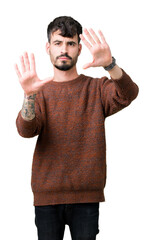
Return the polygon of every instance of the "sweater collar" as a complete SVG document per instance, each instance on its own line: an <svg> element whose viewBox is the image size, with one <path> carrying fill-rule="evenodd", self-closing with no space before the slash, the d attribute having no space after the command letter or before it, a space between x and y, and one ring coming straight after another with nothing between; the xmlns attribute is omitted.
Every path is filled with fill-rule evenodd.
<svg viewBox="0 0 153 240"><path fill-rule="evenodd" d="M60 86L68 85L66 86L70 85L75 84L81 81L84 77L83 73L82 75L81 73L77 78L67 81L60 82L54 81L49 82L53 85L59 86L62 85Z"/></svg>

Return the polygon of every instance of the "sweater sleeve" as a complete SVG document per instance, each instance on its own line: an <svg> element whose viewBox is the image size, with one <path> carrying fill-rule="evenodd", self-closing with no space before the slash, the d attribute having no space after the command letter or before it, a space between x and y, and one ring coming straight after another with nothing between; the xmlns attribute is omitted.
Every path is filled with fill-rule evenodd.
<svg viewBox="0 0 153 240"><path fill-rule="evenodd" d="M100 89L102 102L104 110L105 117L107 117L121 110L127 106L137 97L139 89L138 88L138 87L132 80L126 72L122 69L123 74L122 74L121 78L117 79L109 79L106 77L102 78L100 82Z"/></svg>
<svg viewBox="0 0 153 240"><path fill-rule="evenodd" d="M19 135L26 138L30 138L40 134L42 126L42 116L39 104L36 96L35 107L35 118L31 120L28 121L23 119L21 115L21 109L20 112L19 112L16 120L16 124Z"/></svg>

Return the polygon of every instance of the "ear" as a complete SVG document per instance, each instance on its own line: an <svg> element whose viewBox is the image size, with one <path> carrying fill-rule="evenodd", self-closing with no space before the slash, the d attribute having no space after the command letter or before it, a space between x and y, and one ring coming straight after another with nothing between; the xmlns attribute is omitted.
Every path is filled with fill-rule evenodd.
<svg viewBox="0 0 153 240"><path fill-rule="evenodd" d="M50 53L50 43L48 41L46 44L46 51L49 56Z"/></svg>
<svg viewBox="0 0 153 240"><path fill-rule="evenodd" d="M79 56L81 54L82 46L82 44L79 44Z"/></svg>

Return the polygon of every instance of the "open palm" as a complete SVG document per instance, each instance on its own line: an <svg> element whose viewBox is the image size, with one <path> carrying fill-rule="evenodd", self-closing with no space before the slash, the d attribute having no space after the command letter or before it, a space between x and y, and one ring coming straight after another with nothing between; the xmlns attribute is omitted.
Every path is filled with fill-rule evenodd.
<svg viewBox="0 0 153 240"><path fill-rule="evenodd" d="M37 93L44 85L45 84L51 81L52 80L51 76L50 78L43 79L45 80L40 80L37 75L35 65L35 59L34 54L31 54L31 68L30 65L29 58L27 52L25 52L23 56L20 57L22 73L20 72L17 64L15 64L15 69L19 79L19 81L24 91L27 96L30 95Z"/></svg>
<svg viewBox="0 0 153 240"><path fill-rule="evenodd" d="M80 37L83 42L90 51L93 57L93 61L84 65L83 68L85 69L91 67L98 67L100 66L105 67L112 63L112 59L111 52L109 47L101 31L100 30L98 31L100 36L101 40L99 38L96 34L93 29L90 29L90 34L89 31L86 29L84 29L84 31L89 41L87 41L83 35L82 33L80 36Z"/></svg>

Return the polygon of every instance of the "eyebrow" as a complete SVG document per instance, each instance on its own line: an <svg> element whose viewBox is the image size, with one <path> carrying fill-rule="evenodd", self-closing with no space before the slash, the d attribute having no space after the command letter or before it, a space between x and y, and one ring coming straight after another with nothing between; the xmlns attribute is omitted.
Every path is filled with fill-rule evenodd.
<svg viewBox="0 0 153 240"><path fill-rule="evenodd" d="M55 41L52 42L54 43L59 42L63 42L59 40L55 40Z"/></svg>
<svg viewBox="0 0 153 240"><path fill-rule="evenodd" d="M69 41L66 43L72 43L76 45L77 43L73 41Z"/></svg>
<svg viewBox="0 0 153 240"><path fill-rule="evenodd" d="M63 41L59 40L55 40L55 41L52 42L54 43L61 43ZM76 45L77 43L73 41L69 41L66 43L72 43Z"/></svg>

